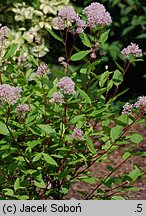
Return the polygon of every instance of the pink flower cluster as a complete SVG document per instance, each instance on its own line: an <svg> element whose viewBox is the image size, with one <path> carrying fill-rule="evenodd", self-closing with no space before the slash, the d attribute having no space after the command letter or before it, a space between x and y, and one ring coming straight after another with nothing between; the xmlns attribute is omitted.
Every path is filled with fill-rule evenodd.
<svg viewBox="0 0 146 216"><path fill-rule="evenodd" d="M73 132L71 136L73 139L77 139L82 140L83 138L83 131L79 128L75 128L73 131Z"/></svg>
<svg viewBox="0 0 146 216"><path fill-rule="evenodd" d="M132 109L134 108L139 109L137 110L143 113L146 113L146 96L142 96L138 97L137 101L133 104L131 104L128 102L127 101L123 107L123 109L122 114L126 114L131 115L132 113Z"/></svg>
<svg viewBox="0 0 146 216"><path fill-rule="evenodd" d="M89 5L90 6L85 7L84 12L87 17L87 26L91 28L94 28L99 25L107 25L111 23L112 22L111 17L109 12L107 12L103 4L97 3L98 2L94 2Z"/></svg>
<svg viewBox="0 0 146 216"><path fill-rule="evenodd" d="M28 112L29 112L29 108L28 104L21 104L17 106L16 109L16 110L18 114L21 118L25 118L25 113Z"/></svg>
<svg viewBox="0 0 146 216"><path fill-rule="evenodd" d="M0 41L3 42L9 33L10 30L9 29L7 26L4 26L0 28Z"/></svg>
<svg viewBox="0 0 146 216"><path fill-rule="evenodd" d="M127 101L123 107L122 115L123 114L131 115L132 113L132 111L133 105L128 102Z"/></svg>
<svg viewBox="0 0 146 216"><path fill-rule="evenodd" d="M141 57L142 55L142 50L138 48L140 47L136 44L131 42L132 43L121 51L121 52L124 57L125 58L129 58L131 55L135 57Z"/></svg>
<svg viewBox="0 0 146 216"><path fill-rule="evenodd" d="M59 82L57 83L57 87L59 87L59 88L64 94L71 95L75 93L74 87L75 89L75 84L72 79L67 76L66 76L62 78L61 78Z"/></svg>
<svg viewBox="0 0 146 216"><path fill-rule="evenodd" d="M21 96L22 88L18 87L11 86L7 84L4 84L0 85L0 100L4 103L8 103L10 105L14 105Z"/></svg>
<svg viewBox="0 0 146 216"><path fill-rule="evenodd" d="M59 30L63 30L68 27L71 27L73 23L75 26L75 28L73 30L74 33L83 33L84 31L85 26L86 28L86 22L80 19L79 15L77 14L71 6L67 6L61 9L60 10L58 14L58 17L54 18L52 22L53 27ZM72 33L72 30L71 31Z"/></svg>
<svg viewBox="0 0 146 216"><path fill-rule="evenodd" d="M36 72L37 75L41 76L46 75L51 73L49 69L46 64L42 63L43 64L40 64Z"/></svg>
<svg viewBox="0 0 146 216"><path fill-rule="evenodd" d="M134 107L143 111L146 111L146 96L140 96L137 101L134 105Z"/></svg>
<svg viewBox="0 0 146 216"><path fill-rule="evenodd" d="M51 100L50 98L50 103L55 103L56 102L58 104L62 105L64 102L63 98L63 94L62 94L59 92L55 92L52 96Z"/></svg>
<svg viewBox="0 0 146 216"><path fill-rule="evenodd" d="M80 17L78 15L71 6L67 6L63 8L59 11L58 15L61 19L62 17L62 20L73 23L77 21L76 20Z"/></svg>

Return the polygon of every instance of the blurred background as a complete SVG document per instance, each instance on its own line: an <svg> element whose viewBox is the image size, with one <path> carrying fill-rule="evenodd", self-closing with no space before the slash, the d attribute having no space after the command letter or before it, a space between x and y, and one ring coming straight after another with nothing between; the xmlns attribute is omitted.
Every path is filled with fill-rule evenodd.
<svg viewBox="0 0 146 216"><path fill-rule="evenodd" d="M94 72L98 73L102 72L104 66L108 64L110 70L116 69L113 59L116 59L122 66L123 62L120 58L120 52L123 48L128 46L132 42L139 44L139 46L143 51L143 57L144 61L137 62L136 64L131 66L125 77L124 82L120 88L120 90L127 88L130 90L122 97L122 100L133 99L141 95L146 95L146 0L101 0L97 1L85 0L26 0L23 1L19 0L0 0L0 22L2 25L6 25L12 30L9 39L9 43L19 43L21 50L21 54L30 55L37 57L38 55L44 61L53 65L57 64L57 58L62 54L62 45L58 42L54 40L52 36L48 34L47 28L51 28L52 19L56 16L59 9L64 6L70 4L79 12L81 12L83 8L93 2L98 2L104 4L106 8L110 13L113 21L110 27L110 36L107 42L106 51L107 54L104 58L103 68ZM33 41L37 38L39 42L37 44Z"/></svg>

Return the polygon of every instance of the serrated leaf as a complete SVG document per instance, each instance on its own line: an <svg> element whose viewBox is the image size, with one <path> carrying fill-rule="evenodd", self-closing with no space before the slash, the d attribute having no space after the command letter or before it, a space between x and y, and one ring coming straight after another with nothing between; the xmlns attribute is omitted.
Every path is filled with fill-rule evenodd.
<svg viewBox="0 0 146 216"><path fill-rule="evenodd" d="M18 177L15 182L14 185L14 189L15 191L19 189L20 185L20 178Z"/></svg>
<svg viewBox="0 0 146 216"><path fill-rule="evenodd" d="M130 139L132 143L133 142L139 144L143 139L143 137L141 135L137 134L133 134Z"/></svg>
<svg viewBox="0 0 146 216"><path fill-rule="evenodd" d="M48 28L46 28L49 33L57 40L61 42L62 42L62 38L57 35L54 31Z"/></svg>
<svg viewBox="0 0 146 216"><path fill-rule="evenodd" d="M3 55L3 60L9 59L11 56L14 56L14 54L17 48L18 44L11 44L8 48L4 56Z"/></svg>
<svg viewBox="0 0 146 216"><path fill-rule="evenodd" d="M55 160L49 155L45 153L43 153L44 160L48 163L52 165L58 166Z"/></svg>
<svg viewBox="0 0 146 216"><path fill-rule="evenodd" d="M81 60L82 59L91 52L89 51L91 50L87 50L85 51L81 51L77 53L75 53L75 54L71 56L70 60L75 61Z"/></svg>
<svg viewBox="0 0 146 216"><path fill-rule="evenodd" d="M111 130L110 135L113 141L117 140L121 134L122 132L122 126L116 125L118 126L113 127Z"/></svg>
<svg viewBox="0 0 146 216"><path fill-rule="evenodd" d="M32 162L36 162L36 161L40 160L43 154L44 153L37 153L35 157L33 158Z"/></svg>
<svg viewBox="0 0 146 216"><path fill-rule="evenodd" d="M88 47L91 48L91 44L89 39L87 35L84 33L82 34L79 35L79 36L81 39L83 44Z"/></svg>

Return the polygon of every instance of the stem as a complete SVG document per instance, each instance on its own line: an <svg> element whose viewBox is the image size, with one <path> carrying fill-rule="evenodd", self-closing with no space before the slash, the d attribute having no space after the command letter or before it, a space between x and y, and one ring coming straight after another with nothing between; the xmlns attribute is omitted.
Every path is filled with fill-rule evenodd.
<svg viewBox="0 0 146 216"><path fill-rule="evenodd" d="M69 57L67 49L67 40L68 34L68 30L66 30L65 40L64 43L64 47L66 55L66 59L67 65L65 72L66 76L68 76L68 67Z"/></svg>
<svg viewBox="0 0 146 216"><path fill-rule="evenodd" d="M115 97L116 96L120 86L122 83L123 82L120 82L115 91L113 97ZM124 76L128 69L131 63L130 61L129 61L127 66L125 70L124 69L123 78L124 80Z"/></svg>
<svg viewBox="0 0 146 216"><path fill-rule="evenodd" d="M8 107L6 121L5 123L8 130L12 138L12 139L17 147L19 150L20 148L19 152L20 154L24 159L27 165L32 169L33 168L30 162L22 152L22 150L21 150L19 145L15 139L11 130L9 127L8 123L10 115L10 109L8 105Z"/></svg>
<svg viewBox="0 0 146 216"><path fill-rule="evenodd" d="M110 176L122 166L132 155L133 157L133 155L135 152L132 154L118 165L119 166L115 166L117 167L107 175L105 179L104 177L101 181L102 182L98 184L85 198L85 200L89 200L87 199L93 198L91 197L96 190L107 180Z"/></svg>
<svg viewBox="0 0 146 216"><path fill-rule="evenodd" d="M46 112L48 105L47 101L46 94L44 86L44 80L42 75L42 81L41 79L43 93L44 105L45 111L44 116L44 120L46 123Z"/></svg>
<svg viewBox="0 0 146 216"><path fill-rule="evenodd" d="M137 121L140 119L143 114L142 112L140 115L138 115L132 123L126 127L125 127L123 131L117 140L115 140L111 146L105 151L102 151L95 160L92 161L91 164L86 167L81 171L74 175L74 176L64 183L65 184L69 182L77 177L84 172L94 164L98 160L105 154L109 152L109 151L116 143L130 128L131 130L132 125ZM109 140L111 140L111 138L107 138L109 139L105 141L104 144ZM95 155L94 157L91 159L94 159Z"/></svg>

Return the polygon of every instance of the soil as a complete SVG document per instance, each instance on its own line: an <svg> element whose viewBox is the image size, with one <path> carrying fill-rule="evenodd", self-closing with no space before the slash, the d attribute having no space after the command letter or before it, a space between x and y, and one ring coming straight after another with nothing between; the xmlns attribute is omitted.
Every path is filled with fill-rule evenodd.
<svg viewBox="0 0 146 216"><path fill-rule="evenodd" d="M89 169L89 171L91 171L93 176L98 178L101 179L106 176L109 172L106 168L107 165L112 165L110 166L115 167L122 162L122 158L120 157L124 154L125 150L125 146L121 146L120 149L116 150L115 152L111 154L110 158L110 162L103 162L99 164L96 163L92 165ZM123 173L127 173L133 170L134 165L136 165L141 168L145 173L146 171L146 156L133 156L127 160L114 174L114 176L119 176L123 174ZM127 191L126 194L124 193L126 199L129 200L146 200L146 178L138 180L132 185L140 189L137 191ZM95 188L98 183L99 185L98 181L97 183L93 185L82 182L78 182L80 183L75 183L71 188L67 197L65 198L70 199L83 199L83 195L77 192L78 191L86 192L89 193ZM146 152L146 123L142 123L144 124L138 125L135 128L136 133L142 135L144 139L143 140L140 144L138 151L141 151ZM119 194L114 194L117 195Z"/></svg>

